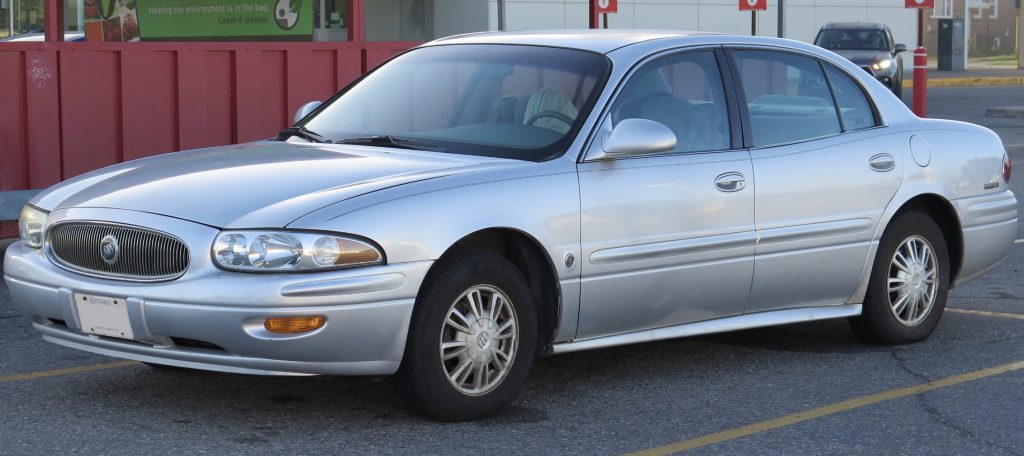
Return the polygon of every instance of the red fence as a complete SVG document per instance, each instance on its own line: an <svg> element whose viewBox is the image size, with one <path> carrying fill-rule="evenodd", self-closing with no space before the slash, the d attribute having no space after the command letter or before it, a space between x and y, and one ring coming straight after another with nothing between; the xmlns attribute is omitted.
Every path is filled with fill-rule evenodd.
<svg viewBox="0 0 1024 456"><path fill-rule="evenodd" d="M0 43L0 155L0 191L44 188L65 179L111 164L166 152L268 138L291 123L292 114L305 102L325 99L364 72L416 43L306 43Z"/></svg>

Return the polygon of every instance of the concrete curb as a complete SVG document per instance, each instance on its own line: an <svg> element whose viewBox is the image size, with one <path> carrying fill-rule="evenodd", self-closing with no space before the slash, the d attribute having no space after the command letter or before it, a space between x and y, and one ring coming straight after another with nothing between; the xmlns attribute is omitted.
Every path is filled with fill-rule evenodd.
<svg viewBox="0 0 1024 456"><path fill-rule="evenodd" d="M985 116L987 117L1002 118L1024 118L1024 106L1010 106L1006 107L991 107L986 109Z"/></svg>
<svg viewBox="0 0 1024 456"><path fill-rule="evenodd" d="M927 83L928 87L958 87L991 86L1024 85L1024 76L1015 76L1011 77L963 77L941 78L930 78ZM903 82L903 88L912 88L913 84L911 79L905 79Z"/></svg>

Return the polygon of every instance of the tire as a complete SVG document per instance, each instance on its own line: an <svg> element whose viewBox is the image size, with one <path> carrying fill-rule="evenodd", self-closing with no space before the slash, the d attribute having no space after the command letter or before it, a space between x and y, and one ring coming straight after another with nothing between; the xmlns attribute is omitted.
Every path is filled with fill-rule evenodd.
<svg viewBox="0 0 1024 456"><path fill-rule="evenodd" d="M893 85L893 91L896 96L902 100L903 92L902 77L897 80L894 79L892 83Z"/></svg>
<svg viewBox="0 0 1024 456"><path fill-rule="evenodd" d="M874 263L861 315L850 319L851 327L858 337L867 342L890 345L916 342L927 338L934 330L941 318L948 294L951 269L946 242L939 227L931 217L921 212L907 212L894 219L883 235ZM897 248L901 258L907 258L912 244L915 248L917 257L923 261L910 260L905 262L897 259ZM929 263L935 270L931 284L928 283ZM922 255L925 247L931 252L928 256ZM895 291L890 292L890 277ZM905 295L905 303L900 304Z"/></svg>
<svg viewBox="0 0 1024 456"><path fill-rule="evenodd" d="M422 414L441 421L461 421L481 418L496 413L513 402L524 386L535 355L538 333L536 319L536 305L526 281L513 264L503 257L488 251L474 250L460 251L442 259L425 281L420 291L413 313L403 360L395 380L399 393L408 404ZM472 312L471 302L481 302L477 312ZM504 301L505 305L496 304L495 296ZM442 353L451 359L442 360Z"/></svg>

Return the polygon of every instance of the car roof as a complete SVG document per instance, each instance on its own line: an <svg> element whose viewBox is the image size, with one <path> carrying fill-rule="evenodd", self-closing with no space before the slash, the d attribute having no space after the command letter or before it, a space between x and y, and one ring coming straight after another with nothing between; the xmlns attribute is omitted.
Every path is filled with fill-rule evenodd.
<svg viewBox="0 0 1024 456"><path fill-rule="evenodd" d="M844 30L883 30L886 26L882 23L858 22L844 22L838 23L827 23L821 28L824 30L831 30L835 29Z"/></svg>
<svg viewBox="0 0 1024 456"><path fill-rule="evenodd" d="M690 31L664 30L585 29L562 29L558 30L539 30L504 32L485 32L457 35L436 40L425 45L456 44L509 44L551 46L573 48L603 53L607 53L624 46L657 39L715 35L714 33Z"/></svg>

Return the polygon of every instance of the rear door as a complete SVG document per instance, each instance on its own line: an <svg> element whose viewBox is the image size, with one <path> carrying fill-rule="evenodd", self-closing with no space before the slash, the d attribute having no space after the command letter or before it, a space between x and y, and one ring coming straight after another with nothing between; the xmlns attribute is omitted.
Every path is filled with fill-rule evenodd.
<svg viewBox="0 0 1024 456"><path fill-rule="evenodd" d="M740 104L749 125L752 165L758 183L755 201L755 221L758 236L753 283L747 313L794 307L842 304L854 293L863 272L880 216L902 181L902 149L907 143L905 137L887 132L861 86L842 70L808 55L755 49L730 49L742 100Z"/></svg>

